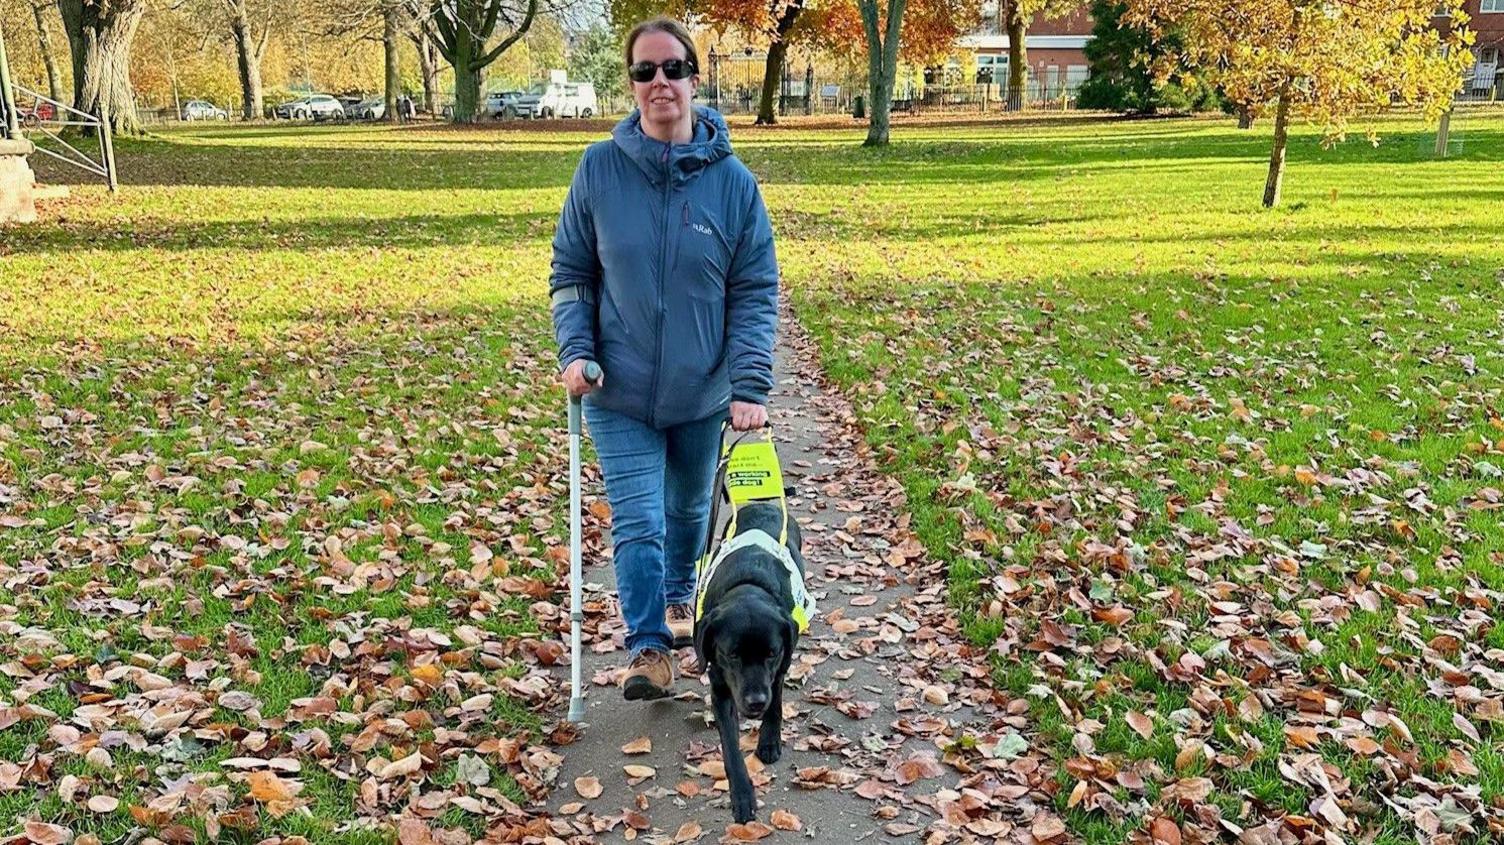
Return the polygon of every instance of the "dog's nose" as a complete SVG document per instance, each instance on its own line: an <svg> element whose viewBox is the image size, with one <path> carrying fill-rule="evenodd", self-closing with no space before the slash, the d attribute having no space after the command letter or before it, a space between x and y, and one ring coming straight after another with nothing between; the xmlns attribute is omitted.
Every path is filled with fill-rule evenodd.
<svg viewBox="0 0 1504 845"><path fill-rule="evenodd" d="M752 693L747 695L744 701L747 711L747 715L754 718L762 715L766 708L768 703L768 698L766 694L760 693Z"/></svg>

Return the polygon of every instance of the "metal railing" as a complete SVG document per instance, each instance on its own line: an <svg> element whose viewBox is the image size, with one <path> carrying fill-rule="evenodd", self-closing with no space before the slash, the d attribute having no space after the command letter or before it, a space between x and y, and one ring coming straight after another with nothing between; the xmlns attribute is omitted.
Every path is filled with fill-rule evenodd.
<svg viewBox="0 0 1504 845"><path fill-rule="evenodd" d="M36 152L104 178L111 191L118 191L118 181L108 114L101 97L101 115L94 116L16 84L13 89L16 93L31 96L33 105L30 109L23 108L18 99L13 100L20 122L21 134L32 140ZM99 161L95 160L63 137L65 130L70 127L77 127L84 130L93 129L99 144ZM61 149L38 143L39 135Z"/></svg>

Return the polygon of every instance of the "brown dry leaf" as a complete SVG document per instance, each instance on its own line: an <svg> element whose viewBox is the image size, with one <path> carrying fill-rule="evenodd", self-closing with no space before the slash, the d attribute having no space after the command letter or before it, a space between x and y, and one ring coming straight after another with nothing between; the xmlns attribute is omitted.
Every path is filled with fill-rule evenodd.
<svg viewBox="0 0 1504 845"><path fill-rule="evenodd" d="M802 822L797 815L782 809L772 811L771 818L772 826L778 830L791 831L796 832L802 830Z"/></svg>
<svg viewBox="0 0 1504 845"><path fill-rule="evenodd" d="M1084 800L1089 791L1088 781L1082 780L1078 780L1073 788L1071 793L1067 801L1067 808L1074 808Z"/></svg>
<svg viewBox="0 0 1504 845"><path fill-rule="evenodd" d="M1174 821L1165 817L1158 817L1150 824L1150 835L1155 845L1181 845L1182 839L1180 830Z"/></svg>
<svg viewBox="0 0 1504 845"><path fill-rule="evenodd" d="M118 798L106 795L94 795L88 800L87 805L88 809L92 812L102 814L111 813L118 809L120 802Z"/></svg>
<svg viewBox="0 0 1504 845"><path fill-rule="evenodd" d="M774 830L759 822L754 821L746 824L730 824L726 830L726 839L739 842L760 840L771 835Z"/></svg>
<svg viewBox="0 0 1504 845"><path fill-rule="evenodd" d="M1371 756L1381 750L1380 744L1371 738L1366 736L1356 736L1345 739L1345 745L1354 752L1363 756Z"/></svg>
<svg viewBox="0 0 1504 845"><path fill-rule="evenodd" d="M428 824L422 820L409 816L405 816L398 821L397 830L399 845L430 845L434 842L431 830Z"/></svg>
<svg viewBox="0 0 1504 845"><path fill-rule="evenodd" d="M421 665L414 668L411 673L414 679L418 680L430 687L436 687L442 682L443 674L443 670L439 665L430 663Z"/></svg>
<svg viewBox="0 0 1504 845"><path fill-rule="evenodd" d="M295 797L302 790L302 784L298 781L282 778L270 771L257 771L250 774L247 779L250 795L254 800L264 803L275 801L286 801Z"/></svg>
<svg viewBox="0 0 1504 845"><path fill-rule="evenodd" d="M387 764L377 773L377 777L382 780L387 780L419 772L422 767L423 759L420 752L415 751L411 754Z"/></svg>
<svg viewBox="0 0 1504 845"><path fill-rule="evenodd" d="M600 797L603 793L603 788L598 778L591 776L579 777L575 779L574 784L577 793L583 798L590 800Z"/></svg>
<svg viewBox="0 0 1504 845"><path fill-rule="evenodd" d="M1125 716L1128 725L1144 739L1147 740L1152 738L1154 731L1154 724L1151 718L1144 714L1137 711L1129 710Z"/></svg>
<svg viewBox="0 0 1504 845"><path fill-rule="evenodd" d="M633 740L621 746L622 753L629 755L637 755L650 753L652 749L651 737L644 736Z"/></svg>
<svg viewBox="0 0 1504 845"><path fill-rule="evenodd" d="M656 769L650 766L629 764L624 766L623 769L627 776L631 778L646 778L656 776Z"/></svg>
<svg viewBox="0 0 1504 845"><path fill-rule="evenodd" d="M699 823L694 821L687 821L680 826L673 838L673 842L680 844L694 841L703 836L703 831Z"/></svg>
<svg viewBox="0 0 1504 845"><path fill-rule="evenodd" d="M73 836L72 831L63 826L35 821L29 821L24 824L23 830L26 836L35 845L63 845L71 840Z"/></svg>
<svg viewBox="0 0 1504 845"><path fill-rule="evenodd" d="M1306 749L1318 747L1320 743L1319 734L1314 727L1285 725L1284 731L1287 741L1298 748Z"/></svg>
<svg viewBox="0 0 1504 845"><path fill-rule="evenodd" d="M1031 832L1035 839L1043 842L1064 836L1066 829L1065 823L1057 816L1047 811L1040 811L1035 815L1031 824Z"/></svg>

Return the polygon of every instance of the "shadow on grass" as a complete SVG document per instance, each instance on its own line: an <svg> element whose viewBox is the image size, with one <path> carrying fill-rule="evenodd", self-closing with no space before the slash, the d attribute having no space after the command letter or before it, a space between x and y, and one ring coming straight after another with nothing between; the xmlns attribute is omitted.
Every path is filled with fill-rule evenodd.
<svg viewBox="0 0 1504 845"><path fill-rule="evenodd" d="M225 249L240 250L340 250L364 247L395 249L443 248L480 244L494 246L552 237L558 213L552 211L544 213L516 213L394 216L362 218L344 216L271 221L253 220L202 222L167 220L153 217L81 222L70 221L16 230L0 249L0 254L47 254L70 249L128 251ZM350 260L357 263L361 257L351 254Z"/></svg>

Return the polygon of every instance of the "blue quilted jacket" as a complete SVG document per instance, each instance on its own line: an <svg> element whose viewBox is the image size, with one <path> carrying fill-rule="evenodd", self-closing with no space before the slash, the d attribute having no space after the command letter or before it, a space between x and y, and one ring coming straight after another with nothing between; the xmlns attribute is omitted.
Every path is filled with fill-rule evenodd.
<svg viewBox="0 0 1504 845"><path fill-rule="evenodd" d="M554 238L551 281L552 311L561 369L578 358L595 359L605 372L605 384L585 400L662 428L724 412L732 399L765 404L772 385L772 352L777 320L778 272L770 223L755 177L732 153L726 123L716 111L698 106L692 142L668 145L643 134L636 111L615 127L611 138L588 147L573 177Z"/></svg>

